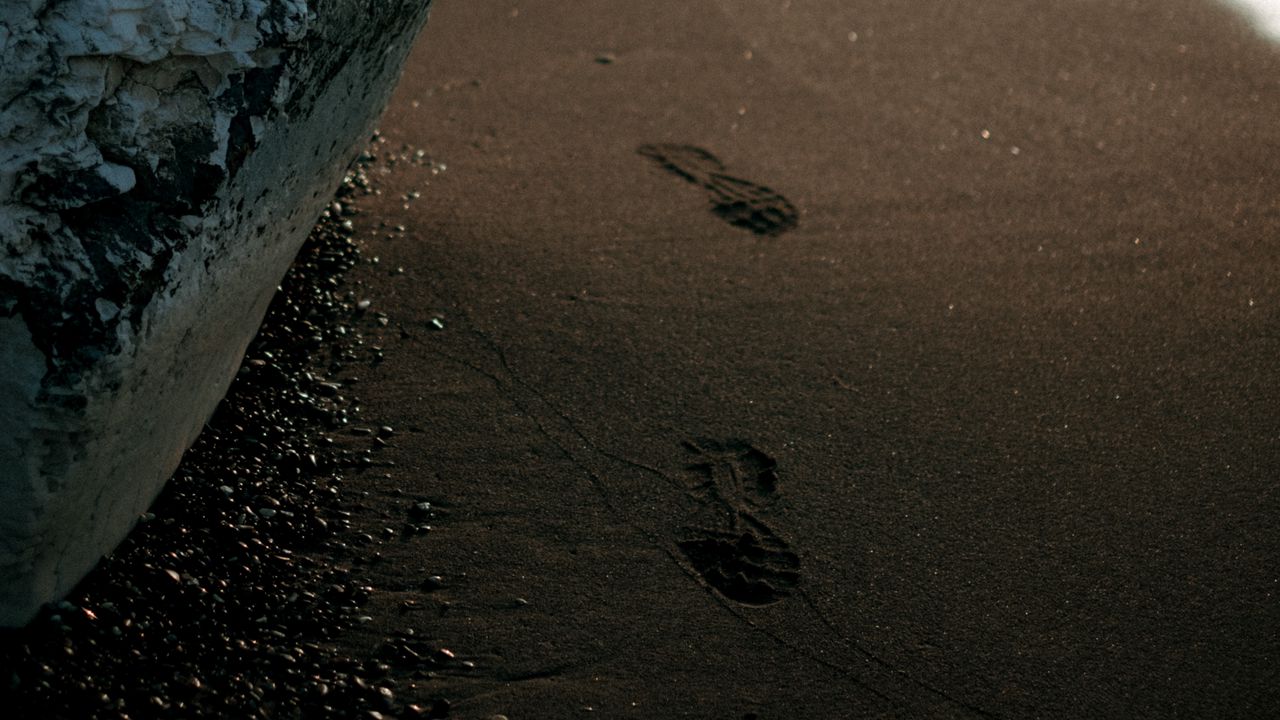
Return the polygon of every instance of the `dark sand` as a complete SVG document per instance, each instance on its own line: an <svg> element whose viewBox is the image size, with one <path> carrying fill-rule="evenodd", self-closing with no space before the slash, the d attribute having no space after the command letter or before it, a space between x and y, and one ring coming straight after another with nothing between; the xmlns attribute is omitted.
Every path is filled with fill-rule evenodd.
<svg viewBox="0 0 1280 720"><path fill-rule="evenodd" d="M421 148L448 169L404 163L361 228L403 224L408 231L375 242L374 303L409 334L387 342L387 362L361 378L366 415L405 429L381 455L397 465L371 489L390 524L402 519L389 488L437 501L433 533L380 548L370 622L348 639L358 650L409 626L471 662L398 694L450 697L455 717L572 717L1263 717L1280 711L1280 497L1275 490L1280 457L1280 51L1209 0L1152 3L1031 1L439 2L382 127L391 147ZM447 585L423 599L415 584L434 573Z"/></svg>

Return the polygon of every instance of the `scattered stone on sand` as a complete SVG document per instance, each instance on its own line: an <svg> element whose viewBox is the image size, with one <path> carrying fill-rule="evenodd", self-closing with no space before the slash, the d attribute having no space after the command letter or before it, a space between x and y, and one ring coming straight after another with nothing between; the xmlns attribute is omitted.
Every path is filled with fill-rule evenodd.
<svg viewBox="0 0 1280 720"><path fill-rule="evenodd" d="M448 717L448 701L406 705L383 661L342 655L330 642L351 625L374 621L361 609L375 592L359 570L379 560L379 540L353 522L363 505L350 473L373 464L372 451L333 441L332 432L349 428L348 442L375 435L371 428L350 428L357 411L343 375L381 355L363 337L381 326L361 320L359 297L344 283L344 274L361 261L354 230L336 219L371 190L364 165L349 172L336 200L322 216L277 294L229 393L154 505L125 541L63 601L48 606L25 628L0 632L0 676L6 685L6 712L12 716L85 718ZM380 437L390 437L390 427L378 425Z"/></svg>

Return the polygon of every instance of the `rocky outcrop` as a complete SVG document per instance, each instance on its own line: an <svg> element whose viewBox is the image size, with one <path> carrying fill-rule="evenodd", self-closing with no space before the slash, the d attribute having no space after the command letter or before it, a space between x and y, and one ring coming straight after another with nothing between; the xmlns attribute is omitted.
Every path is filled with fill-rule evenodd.
<svg viewBox="0 0 1280 720"><path fill-rule="evenodd" d="M120 540L154 497L223 395L283 273L385 104L407 51L426 17L428 0L0 0L0 261L0 625L22 624L43 603L67 591Z"/></svg>

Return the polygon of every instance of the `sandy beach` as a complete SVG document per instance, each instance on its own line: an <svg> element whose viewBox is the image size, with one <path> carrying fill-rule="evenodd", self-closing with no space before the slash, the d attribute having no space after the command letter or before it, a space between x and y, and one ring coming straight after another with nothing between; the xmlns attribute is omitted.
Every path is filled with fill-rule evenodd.
<svg viewBox="0 0 1280 720"><path fill-rule="evenodd" d="M427 538L383 547L374 586L408 588L404 578L439 574L444 584L417 613L393 611L412 592L375 595L371 621L347 641L365 648L410 625L472 663L420 685L451 697L459 717L1259 717L1280 708L1275 468L1280 457L1278 182L1280 52L1224 5L1178 0L1158 4L1000 2L440 3L381 127L389 148L420 149L437 164L405 163L362 221L380 265L366 271L378 304L405 333L387 343L387 362L360 378L365 411L393 426L419 426L382 453L397 465L373 490L431 497L438 515Z"/></svg>
<svg viewBox="0 0 1280 720"><path fill-rule="evenodd" d="M1260 718L1280 714L1280 372L1280 48L1229 6L1208 0L1133 2L802 0L475 2L437 2L380 128L294 267L227 400L135 534L66 600L0 640L0 698L24 717L502 718Z"/></svg>

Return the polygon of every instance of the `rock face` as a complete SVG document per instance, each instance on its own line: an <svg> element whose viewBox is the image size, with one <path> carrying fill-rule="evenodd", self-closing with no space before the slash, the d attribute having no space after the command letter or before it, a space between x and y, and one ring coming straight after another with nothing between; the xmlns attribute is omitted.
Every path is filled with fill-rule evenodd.
<svg viewBox="0 0 1280 720"><path fill-rule="evenodd" d="M387 102L409 46L426 19L429 0L0 0L0 371L0 625L21 625L44 603L69 590L126 532L153 499L222 397L284 271Z"/></svg>

